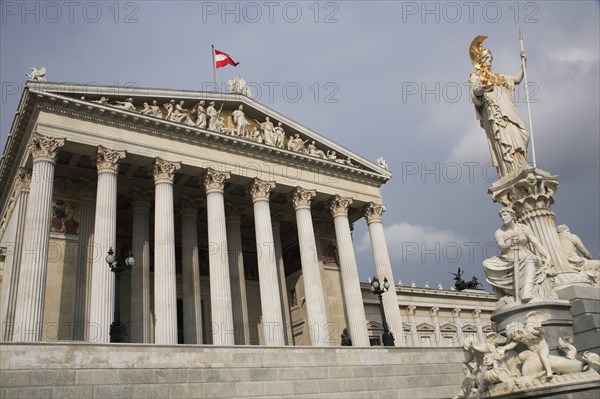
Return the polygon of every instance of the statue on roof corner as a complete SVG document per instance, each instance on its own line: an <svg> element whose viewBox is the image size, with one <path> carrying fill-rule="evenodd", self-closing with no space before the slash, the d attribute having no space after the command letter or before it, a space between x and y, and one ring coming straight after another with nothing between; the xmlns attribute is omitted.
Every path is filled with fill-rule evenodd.
<svg viewBox="0 0 600 399"><path fill-rule="evenodd" d="M38 68L33 67L29 69L31 72L26 74L26 76L30 79L28 80L44 82L46 81L45 75L46 73L46 68L43 64Z"/></svg>
<svg viewBox="0 0 600 399"><path fill-rule="evenodd" d="M530 136L525 123L513 101L513 95L514 87L520 83L524 76L523 63L526 64L527 58L525 52L521 51L522 64L515 76L509 76L491 71L493 58L491 51L483 47L483 41L488 37L484 36L477 36L471 43L469 53L471 62L476 69L469 77L471 96L475 107L477 118L485 131L493 163L501 177L514 170L518 170L528 164L527 157L527 152Z"/></svg>

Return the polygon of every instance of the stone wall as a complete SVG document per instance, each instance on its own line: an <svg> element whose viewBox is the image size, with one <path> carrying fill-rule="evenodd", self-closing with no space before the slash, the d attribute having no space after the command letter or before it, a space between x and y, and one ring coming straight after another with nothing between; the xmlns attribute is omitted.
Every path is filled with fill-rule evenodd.
<svg viewBox="0 0 600 399"><path fill-rule="evenodd" d="M461 348L330 348L294 347L272 348L251 346L239 347L224 347L183 345L171 346L132 344L38 343L33 344L3 343L0 349L0 398L34 397L53 398L232 398L246 397L301 398L447 398L455 394L463 379L462 363L464 356Z"/></svg>

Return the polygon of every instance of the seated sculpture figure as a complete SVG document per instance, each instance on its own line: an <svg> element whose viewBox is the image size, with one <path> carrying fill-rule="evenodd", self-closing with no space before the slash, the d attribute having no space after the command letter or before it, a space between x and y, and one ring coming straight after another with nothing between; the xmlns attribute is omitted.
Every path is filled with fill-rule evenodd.
<svg viewBox="0 0 600 399"><path fill-rule="evenodd" d="M593 260L591 254L578 236L570 232L569 226L561 225L556 228L561 247L571 266L577 271L587 274L592 281L596 285L600 283L600 260ZM578 251L584 256L579 256Z"/></svg>
<svg viewBox="0 0 600 399"><path fill-rule="evenodd" d="M551 286L545 270L549 267L549 257L547 251L541 244L528 226L516 222L515 212L507 207L500 210L499 214L503 221L503 226L495 232L495 238L500 251L499 256L494 256L483 261L484 270L486 274L486 279L500 299L504 297L515 297L514 277L517 272L519 290L519 296L522 302L528 302L532 300L556 299L557 297Z"/></svg>

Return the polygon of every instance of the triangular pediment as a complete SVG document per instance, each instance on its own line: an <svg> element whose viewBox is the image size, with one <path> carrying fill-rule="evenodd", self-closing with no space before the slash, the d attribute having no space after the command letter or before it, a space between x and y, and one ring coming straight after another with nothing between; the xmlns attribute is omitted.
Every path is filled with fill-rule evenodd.
<svg viewBox="0 0 600 399"><path fill-rule="evenodd" d="M183 136L192 135L213 143L220 140L221 145L250 147L261 153L287 160L303 161L311 167L323 167L358 175L379 185L385 183L391 176L384 163L377 164L367 160L359 155L242 94L205 92L143 88L134 88L42 82L28 82L26 87L34 97L47 97L55 104L101 118L110 118L157 129L167 129Z"/></svg>
<svg viewBox="0 0 600 399"><path fill-rule="evenodd" d="M457 326L451 323L446 323L440 327L440 330L443 332L456 332L457 330Z"/></svg>
<svg viewBox="0 0 600 399"><path fill-rule="evenodd" d="M417 326L417 331L426 332L432 332L435 330L433 326L427 323L422 323Z"/></svg>

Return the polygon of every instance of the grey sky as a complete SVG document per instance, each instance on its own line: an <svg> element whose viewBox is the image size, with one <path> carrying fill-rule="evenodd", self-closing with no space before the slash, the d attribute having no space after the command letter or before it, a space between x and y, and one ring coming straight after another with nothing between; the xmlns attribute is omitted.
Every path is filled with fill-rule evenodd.
<svg viewBox="0 0 600 399"><path fill-rule="evenodd" d="M533 96L532 112L538 167L561 176L554 209L558 224L567 223L597 259L600 248L600 224L599 39L600 9L598 1L450 2L397 2L385 1L313 2L156 1L138 2L38 2L2 1L0 32L0 79L2 84L1 141L3 149L29 67L46 64L48 81L128 85L147 87L200 90L212 81L210 44L232 55L241 65L218 70L218 81L223 82L238 74L255 84L255 99L369 159L384 156L395 175L382 189L388 209L383 219L396 281L451 285L450 272L460 267L484 281L481 260L496 253L492 235L499 225L498 209L486 192L495 177L483 131L479 126L465 84L473 68L468 59L468 46L475 35L488 35L485 45L494 53L494 70L513 75L520 66L518 28L522 28L529 60L528 75ZM361 279L365 280L374 270L365 223L356 223L354 237ZM518 88L519 108L527 121L524 88Z"/></svg>

